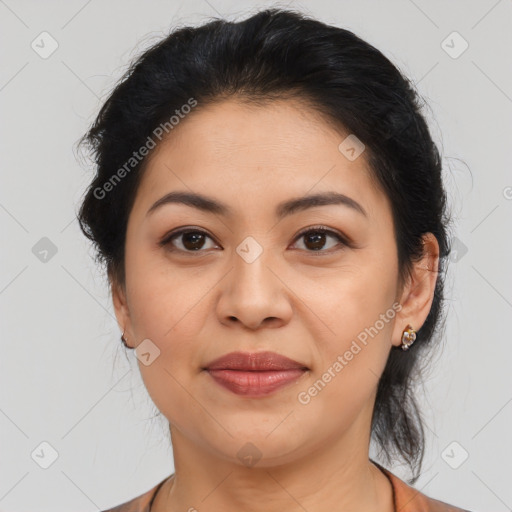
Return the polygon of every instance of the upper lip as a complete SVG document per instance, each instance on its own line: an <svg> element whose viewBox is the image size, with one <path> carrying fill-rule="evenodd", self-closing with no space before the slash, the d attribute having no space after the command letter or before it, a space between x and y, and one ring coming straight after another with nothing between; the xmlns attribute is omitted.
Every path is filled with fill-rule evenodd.
<svg viewBox="0 0 512 512"><path fill-rule="evenodd" d="M308 368L303 364L281 355L274 352L266 351L257 353L237 352L231 352L216 359L207 364L204 369L211 370L223 370L256 371L285 370L294 369L302 369L307 370Z"/></svg>

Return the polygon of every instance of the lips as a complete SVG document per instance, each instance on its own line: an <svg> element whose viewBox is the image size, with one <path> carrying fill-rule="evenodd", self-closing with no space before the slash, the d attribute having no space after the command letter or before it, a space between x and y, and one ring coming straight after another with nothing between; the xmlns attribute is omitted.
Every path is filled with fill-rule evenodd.
<svg viewBox="0 0 512 512"><path fill-rule="evenodd" d="M273 352L246 353L242 352L231 352L211 362L204 368L216 383L236 394L253 397L266 396L283 387L296 381L306 373L308 368L303 364Z"/></svg>
<svg viewBox="0 0 512 512"><path fill-rule="evenodd" d="M251 353L239 352L233 352L225 355L209 363L206 367L207 370L229 370L252 371L284 370L299 369L309 369L303 364L276 353L268 352Z"/></svg>

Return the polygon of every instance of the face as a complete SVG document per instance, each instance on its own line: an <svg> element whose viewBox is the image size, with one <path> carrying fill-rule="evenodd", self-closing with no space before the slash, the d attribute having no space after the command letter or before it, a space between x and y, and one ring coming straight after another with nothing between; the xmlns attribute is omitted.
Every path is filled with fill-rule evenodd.
<svg viewBox="0 0 512 512"><path fill-rule="evenodd" d="M337 442L365 449L378 381L392 346L400 344L403 330L409 322L418 331L427 316L433 295L435 273L424 276L402 289L398 287L397 251L389 199L372 183L364 153L354 159L338 148L348 134L339 132L312 111L289 99L254 107L230 99L194 112L151 154L127 224L125 288L113 286L113 299L119 323L131 347L145 342L146 364L139 362L140 371L151 398L175 431L201 450L241 465L244 449L258 454L260 467L289 462L312 451ZM205 369L216 358L237 351L248 353L271 351L299 363L305 369L271 374L282 384L278 388L257 387L273 377L239 372L237 381L233 371L215 374L235 383L229 388ZM211 201L201 208L179 200L156 202L171 192L202 195ZM324 200L294 202L315 195L325 195ZM212 201L222 206L211 212Z"/></svg>

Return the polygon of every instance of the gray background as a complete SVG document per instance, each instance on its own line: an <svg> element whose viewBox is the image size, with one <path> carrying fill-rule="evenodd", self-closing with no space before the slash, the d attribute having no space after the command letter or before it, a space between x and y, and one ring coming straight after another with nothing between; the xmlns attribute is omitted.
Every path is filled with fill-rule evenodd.
<svg viewBox="0 0 512 512"><path fill-rule="evenodd" d="M89 162L77 160L73 147L89 125L106 95L134 56L175 26L203 22L213 15L239 19L271 3L223 0L167 1L28 1L0 0L2 64L0 68L1 160L0 220L2 231L0 286L1 323L0 384L0 511L91 511L106 508L140 495L174 470L165 425L144 389L133 352L125 358L105 281L93 260L93 252L74 219L79 200L91 176ZM512 311L511 239L512 185L510 138L512 131L512 4L511 0L455 1L396 0L383 2L318 0L284 3L352 31L380 49L415 82L433 111L426 114L443 153L445 178L456 223L456 250L447 281L448 316L447 336L427 376L422 404L429 437L423 475L415 486L432 497L475 511L512 509L511 373L512 347L509 322ZM58 453L54 464L43 470L52 453L46 442ZM59 45L55 52L44 59L40 53L51 49L52 39ZM463 41L454 30L470 45L460 56ZM393 467L394 473L405 476L404 468Z"/></svg>

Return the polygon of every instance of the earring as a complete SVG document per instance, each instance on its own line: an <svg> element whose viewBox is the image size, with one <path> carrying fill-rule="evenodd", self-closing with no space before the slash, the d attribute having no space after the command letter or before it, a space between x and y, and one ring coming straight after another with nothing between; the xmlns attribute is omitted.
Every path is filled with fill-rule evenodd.
<svg viewBox="0 0 512 512"><path fill-rule="evenodd" d="M123 333L121 336L121 340L125 346L126 348L131 349L134 347L130 347L127 343L127 341L124 336L124 330Z"/></svg>
<svg viewBox="0 0 512 512"><path fill-rule="evenodd" d="M408 324L402 335L402 343L400 346L404 351L408 349L414 342L416 339L416 332L412 327L410 324Z"/></svg>

